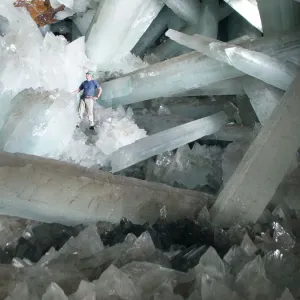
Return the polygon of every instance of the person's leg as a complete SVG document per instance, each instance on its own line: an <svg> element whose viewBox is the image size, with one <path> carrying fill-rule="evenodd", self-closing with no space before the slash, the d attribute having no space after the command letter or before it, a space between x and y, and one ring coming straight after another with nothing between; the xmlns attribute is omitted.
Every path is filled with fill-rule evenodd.
<svg viewBox="0 0 300 300"><path fill-rule="evenodd" d="M77 123L77 127L79 127L79 123L80 124L83 117L83 116L85 109L86 103L85 105L85 100L82 98L80 98L80 102L79 103L78 108L79 122Z"/></svg>
<svg viewBox="0 0 300 300"><path fill-rule="evenodd" d="M85 98L87 113L90 124L90 127L94 127L94 117L93 112L94 104L94 100L91 98L87 98L86 100Z"/></svg>

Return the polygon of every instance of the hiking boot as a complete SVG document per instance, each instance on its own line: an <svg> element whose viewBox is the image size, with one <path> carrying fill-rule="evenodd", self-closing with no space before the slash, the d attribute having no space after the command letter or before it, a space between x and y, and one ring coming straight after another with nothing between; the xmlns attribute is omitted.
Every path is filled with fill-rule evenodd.
<svg viewBox="0 0 300 300"><path fill-rule="evenodd" d="M91 130L95 130L95 127L94 126L90 126L89 129Z"/></svg>

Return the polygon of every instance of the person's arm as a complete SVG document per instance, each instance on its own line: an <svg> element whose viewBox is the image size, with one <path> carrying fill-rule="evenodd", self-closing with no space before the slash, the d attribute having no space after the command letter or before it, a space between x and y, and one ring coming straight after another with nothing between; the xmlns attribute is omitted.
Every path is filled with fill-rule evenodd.
<svg viewBox="0 0 300 300"><path fill-rule="evenodd" d="M72 94L76 94L80 92L82 90L78 89L74 91L73 90Z"/></svg>
<svg viewBox="0 0 300 300"><path fill-rule="evenodd" d="M99 85L98 92L97 99L101 96L102 92L102 89Z"/></svg>
<svg viewBox="0 0 300 300"><path fill-rule="evenodd" d="M95 87L98 89L98 93L96 97L94 97L95 100L99 98L100 97L102 93L102 89L97 81L94 80Z"/></svg>
<svg viewBox="0 0 300 300"><path fill-rule="evenodd" d="M82 83L77 90L73 91L72 94L76 94L80 92L83 88L83 83Z"/></svg>

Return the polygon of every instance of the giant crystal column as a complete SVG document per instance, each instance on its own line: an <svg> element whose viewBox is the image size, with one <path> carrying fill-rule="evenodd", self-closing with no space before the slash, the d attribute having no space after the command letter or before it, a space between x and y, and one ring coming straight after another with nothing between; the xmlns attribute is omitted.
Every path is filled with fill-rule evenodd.
<svg viewBox="0 0 300 300"><path fill-rule="evenodd" d="M165 206L167 211L167 218L174 219L195 216L211 197L202 193L174 188L164 185L126 177L116 176L106 172L98 171L92 171L73 165L53 160L20 154L12 154L0 152L0 185L1 195L0 199L1 207L0 211L2 215L10 215L47 222L56 222L69 225L93 223L99 220L117 223L123 216L136 223L155 222L159 216L159 210Z"/></svg>
<svg viewBox="0 0 300 300"><path fill-rule="evenodd" d="M103 83L103 92L100 102L102 105L115 106L122 104L128 104L187 91L192 89L201 88L213 83L232 78L238 77L245 74L225 63L221 63L197 52L193 52L188 54L177 57L164 62L155 64L146 68L136 71L120 78ZM299 30L295 30L283 33L275 37L271 37L261 38L251 42L242 43L242 47L261 52L283 60L298 56L300 44L300 34Z"/></svg>
<svg viewBox="0 0 300 300"><path fill-rule="evenodd" d="M133 53L138 56L144 56L147 49L155 44L155 43L164 32L169 28L178 30L184 26L185 22L175 15L166 5L160 12L156 18L151 24L132 50L132 54Z"/></svg>
<svg viewBox="0 0 300 300"><path fill-rule="evenodd" d="M201 12L200 2L197 0L163 0L166 5L176 13L179 17L187 22L187 23L192 24L197 24L199 20Z"/></svg>
<svg viewBox="0 0 300 300"><path fill-rule="evenodd" d="M196 34L194 36L190 36L171 29L165 34L175 41L205 54L222 62L228 63L237 69L245 73L262 80L267 83L284 90L290 85L300 68L289 63L286 63L262 53L251 51L233 44L224 43L214 39Z"/></svg>
<svg viewBox="0 0 300 300"><path fill-rule="evenodd" d="M164 4L159 0L134 0L129 2L125 0L106 0L100 4L97 11L88 33L87 42L87 53L90 59L97 63L101 69L109 68L110 61L117 56L122 56L130 52L162 8Z"/></svg>
<svg viewBox="0 0 300 300"><path fill-rule="evenodd" d="M146 159L164 152L172 150L210 134L217 132L221 127L227 123L227 117L224 112L221 112L216 114L172 128L139 140L132 144L121 148L112 154L111 161L112 172L117 172Z"/></svg>
<svg viewBox="0 0 300 300"><path fill-rule="evenodd" d="M262 23L263 31L265 36L281 32L281 31L290 29L300 24L300 3L298 3L293 0L274 0L270 1L266 0L257 0L260 15Z"/></svg>
<svg viewBox="0 0 300 300"><path fill-rule="evenodd" d="M188 25L181 30L187 34L201 33L200 34L211 37L216 38L218 33L219 9L219 0L205 0L201 5L201 13L199 16L199 20L197 24L192 25ZM163 60L186 53L191 52L189 48L179 45L175 43L169 39L160 45L153 51L153 55L159 60Z"/></svg>
<svg viewBox="0 0 300 300"><path fill-rule="evenodd" d="M267 84L262 81L256 79L252 77L246 77L242 80L244 89L250 100L252 106L261 124L264 124L280 101L284 93L283 91L273 86Z"/></svg>
<svg viewBox="0 0 300 300"><path fill-rule="evenodd" d="M262 31L262 26L259 11L257 6L256 1L246 0L223 0L241 15L251 24L259 30ZM269 5L273 5L273 1L272 4ZM274 17L272 16L271 16L269 17Z"/></svg>
<svg viewBox="0 0 300 300"><path fill-rule="evenodd" d="M217 200L211 210L212 215L215 223L227 226L235 224L238 222L256 222L271 199L294 159L295 154L300 144L299 128L300 124L299 112L300 108L300 76L297 76L267 121L245 155L234 173L219 195Z"/></svg>
<svg viewBox="0 0 300 300"><path fill-rule="evenodd" d="M182 97L203 96L225 95L242 95L245 93L242 84L242 80L240 79L230 79L219 82L211 84L199 89L192 89L179 94L171 95L168 96L170 97Z"/></svg>

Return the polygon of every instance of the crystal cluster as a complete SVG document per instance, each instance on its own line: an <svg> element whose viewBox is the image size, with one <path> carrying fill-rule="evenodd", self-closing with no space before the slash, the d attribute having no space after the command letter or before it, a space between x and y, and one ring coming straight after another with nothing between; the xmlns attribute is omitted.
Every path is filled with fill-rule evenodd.
<svg viewBox="0 0 300 300"><path fill-rule="evenodd" d="M118 224L100 222L86 226L69 227L56 224L32 224L18 228L22 235L17 233L6 239L14 242L3 247L0 253L1 285L0 294L2 299L56 299L69 300L104 299L180 299L216 299L295 299L299 292L299 259L294 253L295 239L290 228L285 224L283 219L277 219L276 209L268 219L262 220L253 227L236 225L226 230L212 225L208 210L205 206L199 214L197 221L187 219L170 222L163 220L167 212L161 214L161 218L154 224L136 225L125 219ZM1 227L0 232L1 236L8 236L8 229ZM13 223L16 229L16 220L4 220Z"/></svg>

